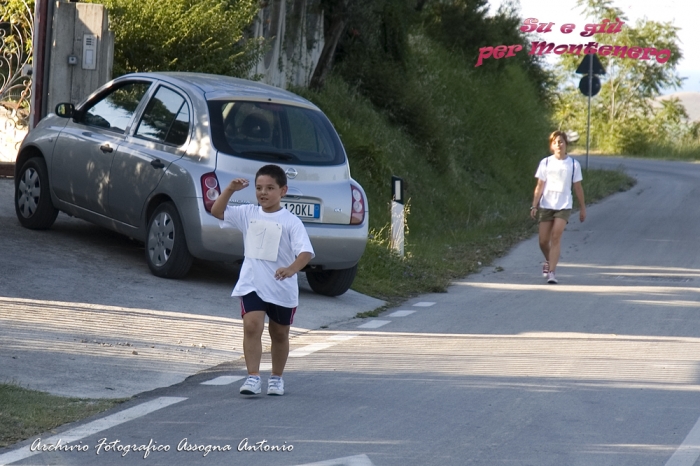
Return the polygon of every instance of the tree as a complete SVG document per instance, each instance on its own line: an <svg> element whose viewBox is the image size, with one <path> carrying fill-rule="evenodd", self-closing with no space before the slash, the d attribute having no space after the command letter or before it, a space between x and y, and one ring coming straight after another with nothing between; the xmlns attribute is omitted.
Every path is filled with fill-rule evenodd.
<svg viewBox="0 0 700 466"><path fill-rule="evenodd" d="M262 52L262 43L256 39L245 39L245 33L258 11L258 1L252 0L88 0L94 3L102 3L107 7L110 19L110 26L115 35L114 75L140 71L191 71L245 77Z"/></svg>
<svg viewBox="0 0 700 466"><path fill-rule="evenodd" d="M310 82L310 88L318 90L323 87L326 77L332 67L337 47L342 35L345 31L348 20L348 14L349 0L322 0L322 8L324 12L324 45Z"/></svg>
<svg viewBox="0 0 700 466"><path fill-rule="evenodd" d="M674 127L673 121L683 117L685 112L677 101L668 101L661 105L655 101L664 89L680 87L681 80L676 71L676 66L682 57L677 33L679 28L670 23L641 19L632 26L625 24L618 33L599 33L585 39L597 43L597 51L604 45L627 47L653 48L659 51L666 49L671 53L667 60L645 59L608 55L599 57L606 71L600 93L594 99L591 114L591 139L600 150L613 152L641 151L648 141L670 138L669 128ZM585 132L586 110L587 101L572 84L561 92L556 106L555 117L560 128ZM612 23L618 20L627 21L623 11L613 6L611 0L578 0L577 4L589 18L600 24L607 19ZM583 57L573 54L565 54L561 56L558 74L563 83L572 75Z"/></svg>
<svg viewBox="0 0 700 466"><path fill-rule="evenodd" d="M31 83L30 77L22 73L22 68L32 63L33 10L34 0L5 0L0 7L0 105L10 109L19 122L24 122L29 114L28 110L30 101Z"/></svg>

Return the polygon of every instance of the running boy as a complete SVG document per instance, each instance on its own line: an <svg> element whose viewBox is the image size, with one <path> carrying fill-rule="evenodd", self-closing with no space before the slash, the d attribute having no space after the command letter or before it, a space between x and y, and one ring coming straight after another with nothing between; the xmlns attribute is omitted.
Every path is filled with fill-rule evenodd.
<svg viewBox="0 0 700 466"><path fill-rule="evenodd" d="M212 215L220 220L220 228L235 228L242 231L244 239L244 259L239 278L231 296L240 296L244 331L243 347L248 376L240 390L241 394L252 395L261 393L261 381L259 369L262 352L262 337L266 314L269 318L268 328L271 339L272 372L268 382L267 395L284 395L284 385L282 376L289 352L289 332L298 303L298 286L296 274L315 256L305 226L296 216L281 206L281 200L287 193L287 179L283 170L277 165L265 165L258 170L255 177L256 196L259 206L249 205L229 206L228 201L235 192L248 187L249 181L241 177L231 181L214 203L211 210Z"/></svg>

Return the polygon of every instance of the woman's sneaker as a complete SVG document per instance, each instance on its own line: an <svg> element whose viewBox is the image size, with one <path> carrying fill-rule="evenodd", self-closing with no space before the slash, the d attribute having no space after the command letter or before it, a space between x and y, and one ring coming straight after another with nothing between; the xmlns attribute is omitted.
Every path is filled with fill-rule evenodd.
<svg viewBox="0 0 700 466"><path fill-rule="evenodd" d="M542 275L547 278L549 273L549 262L547 261L546 260L543 264Z"/></svg>
<svg viewBox="0 0 700 466"><path fill-rule="evenodd" d="M261 380L260 376L248 376L246 380L240 389L240 394L249 395L261 394Z"/></svg>
<svg viewBox="0 0 700 466"><path fill-rule="evenodd" d="M273 395L280 396L284 394L284 382L282 378L278 376L271 376L268 381L267 395Z"/></svg>
<svg viewBox="0 0 700 466"><path fill-rule="evenodd" d="M557 284L558 282L555 276L555 273L553 272L549 272L547 278L547 283L552 284Z"/></svg>

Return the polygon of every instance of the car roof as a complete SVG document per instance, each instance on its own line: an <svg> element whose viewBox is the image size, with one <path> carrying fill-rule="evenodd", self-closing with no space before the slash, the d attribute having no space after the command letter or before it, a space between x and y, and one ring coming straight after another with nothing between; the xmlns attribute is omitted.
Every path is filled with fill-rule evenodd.
<svg viewBox="0 0 700 466"><path fill-rule="evenodd" d="M254 100L275 101L283 101L319 110L316 106L308 100L289 91L259 82L227 76L202 73L186 72L145 72L125 75L119 78L132 78L143 77L161 80L182 88L194 87L199 88L201 92L205 93L207 100L219 100L229 98L245 98Z"/></svg>

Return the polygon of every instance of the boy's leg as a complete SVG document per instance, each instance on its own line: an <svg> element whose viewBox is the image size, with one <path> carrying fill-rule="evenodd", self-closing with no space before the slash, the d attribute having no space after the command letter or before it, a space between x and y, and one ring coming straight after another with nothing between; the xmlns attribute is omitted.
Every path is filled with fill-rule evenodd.
<svg viewBox="0 0 700 466"><path fill-rule="evenodd" d="M561 247L561 238L564 230L567 224L567 221L561 218L555 218L551 230L551 243L549 253L550 271L554 273L560 257Z"/></svg>
<svg viewBox="0 0 700 466"><path fill-rule="evenodd" d="M259 371L262 352L262 344L261 339L264 328L265 317L266 315L265 311L248 311L243 316L244 329L243 344L244 354L247 370L249 375L255 375L259 376Z"/></svg>
<svg viewBox="0 0 700 466"><path fill-rule="evenodd" d="M289 337L290 325L281 325L270 318L268 328L272 344L271 349L272 369L271 376L282 376L288 358L289 350Z"/></svg>

